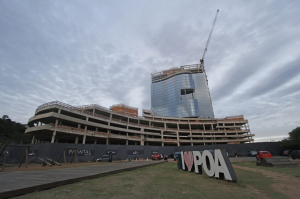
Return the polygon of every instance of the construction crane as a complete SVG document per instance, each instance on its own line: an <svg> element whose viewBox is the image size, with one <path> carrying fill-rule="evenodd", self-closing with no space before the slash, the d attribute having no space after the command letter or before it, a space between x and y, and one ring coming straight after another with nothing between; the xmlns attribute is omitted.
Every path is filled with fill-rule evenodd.
<svg viewBox="0 0 300 199"><path fill-rule="evenodd" d="M212 34L216 21L219 10L220 9L218 9L215 16L213 23L212 28L209 35L206 45L202 58L201 60L200 58L200 67L204 69L202 70L205 71L204 64L204 58L207 51L207 50L210 40Z"/></svg>

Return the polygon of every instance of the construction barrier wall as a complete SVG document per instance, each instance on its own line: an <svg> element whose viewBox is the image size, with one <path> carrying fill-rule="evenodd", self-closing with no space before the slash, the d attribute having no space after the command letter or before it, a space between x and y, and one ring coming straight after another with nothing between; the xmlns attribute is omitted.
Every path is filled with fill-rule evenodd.
<svg viewBox="0 0 300 199"><path fill-rule="evenodd" d="M269 151L274 155L278 155L284 148L279 147L279 142L262 142L260 143L237 144L227 145L213 145L183 146L151 146L129 145L118 145L80 144L58 143L49 143L31 144L31 147L29 151L29 163L41 163L39 156L43 159L50 158L57 161L62 152L64 147L74 148L78 148L78 162L92 162L96 161L96 159L101 157L111 151L113 155L113 160L125 160L126 158L130 158L133 160L137 158L151 159L152 152L156 151L162 154L169 155L179 151L201 151L211 149L224 149L228 152L229 156L235 156L236 153L239 156L247 156L248 151L252 150L259 151ZM16 163L20 162L25 152L25 148L13 147L8 147L6 157L6 162L11 163ZM73 156L74 151L70 149L66 149L66 162L70 162ZM65 157L61 156L60 162L63 163ZM0 150L4 147L2 146L4 145L0 146ZM0 157L0 163L2 158L4 156Z"/></svg>

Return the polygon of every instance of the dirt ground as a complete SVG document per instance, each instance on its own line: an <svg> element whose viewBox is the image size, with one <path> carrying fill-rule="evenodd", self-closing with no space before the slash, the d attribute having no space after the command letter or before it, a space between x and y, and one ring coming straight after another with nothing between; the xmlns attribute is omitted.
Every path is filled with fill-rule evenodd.
<svg viewBox="0 0 300 199"><path fill-rule="evenodd" d="M298 177L299 178L290 175L278 173L254 168L250 168L236 165L233 165L234 168L244 169L245 170L254 172L258 172L267 177L270 178L274 179L275 184L274 182L272 185L272 189L282 193L293 199L298 199L299 197L300 182L300 178ZM266 198L263 193L261 193L262 198ZM252 189L253 192L258 191ZM250 187L249 187L250 189L252 188Z"/></svg>

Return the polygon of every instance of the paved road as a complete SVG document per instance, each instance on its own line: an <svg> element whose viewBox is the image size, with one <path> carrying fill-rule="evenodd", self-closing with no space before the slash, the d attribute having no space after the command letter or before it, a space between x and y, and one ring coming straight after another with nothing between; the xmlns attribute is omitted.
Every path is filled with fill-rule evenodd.
<svg viewBox="0 0 300 199"><path fill-rule="evenodd" d="M54 187L87 179L103 176L114 173L118 173L120 172L155 164L161 163L164 161L133 161L129 162L115 162L108 164L89 166L79 167L75 167L62 169L58 169L42 171L38 171L0 172L0 198L5 198L10 197L48 188Z"/></svg>

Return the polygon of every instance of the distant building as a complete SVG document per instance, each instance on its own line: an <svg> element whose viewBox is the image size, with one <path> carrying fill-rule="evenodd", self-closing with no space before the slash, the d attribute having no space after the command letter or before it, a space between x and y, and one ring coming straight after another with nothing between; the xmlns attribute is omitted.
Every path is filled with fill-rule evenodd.
<svg viewBox="0 0 300 199"><path fill-rule="evenodd" d="M153 113L160 116L168 117L187 118L185 117L193 118L191 117L200 118L214 118L214 114L209 90L207 82L206 74L200 64L190 65L182 66L178 68L173 68L156 73L153 73L151 79L152 79L151 90L151 109Z"/></svg>

